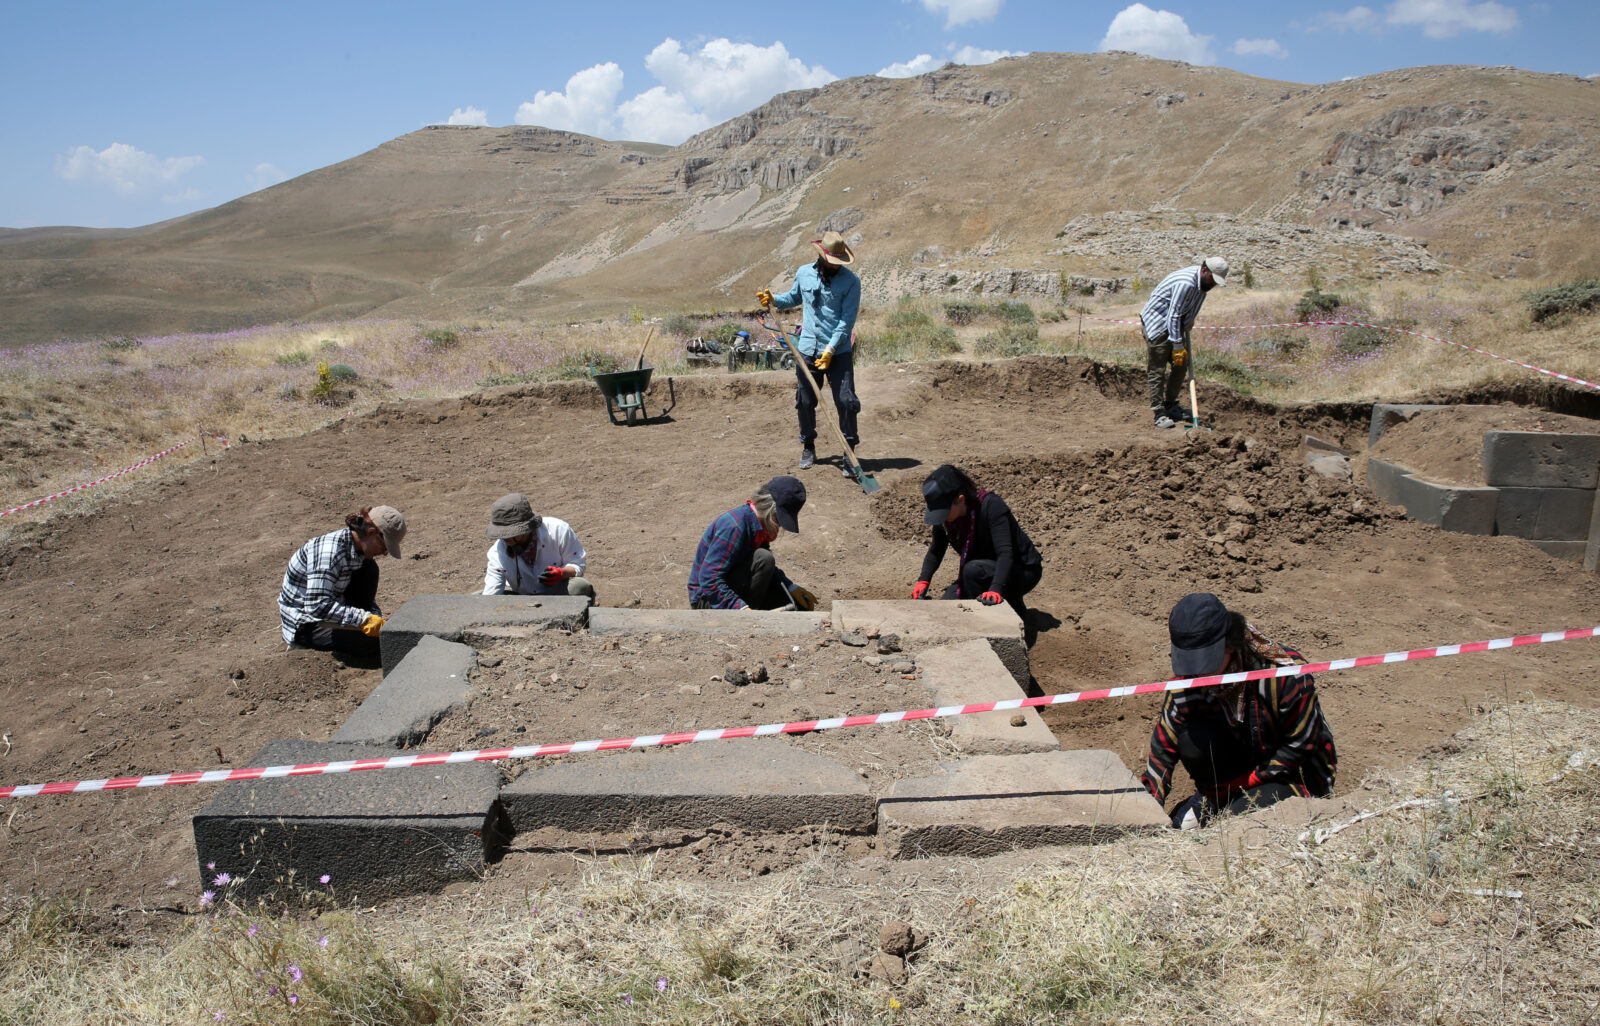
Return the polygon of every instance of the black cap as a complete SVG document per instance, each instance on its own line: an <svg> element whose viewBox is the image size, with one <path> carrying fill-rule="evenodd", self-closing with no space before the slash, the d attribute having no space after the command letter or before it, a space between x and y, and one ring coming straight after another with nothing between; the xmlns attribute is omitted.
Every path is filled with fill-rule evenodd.
<svg viewBox="0 0 1600 1026"><path fill-rule="evenodd" d="M923 493L928 509L925 518L925 524L938 525L946 523L951 507L963 491L961 476L954 466L946 464L938 467L926 478L923 487Z"/></svg>
<svg viewBox="0 0 1600 1026"><path fill-rule="evenodd" d="M1172 645L1171 658L1174 673L1178 678L1212 674L1222 665L1231 615L1217 596L1207 593L1195 593L1184 597L1173 608L1169 616L1169 633Z"/></svg>
<svg viewBox="0 0 1600 1026"><path fill-rule="evenodd" d="M802 481L792 476L781 476L771 479L765 487L776 503L775 518L786 531L799 534L797 517L806 500L806 491Z"/></svg>

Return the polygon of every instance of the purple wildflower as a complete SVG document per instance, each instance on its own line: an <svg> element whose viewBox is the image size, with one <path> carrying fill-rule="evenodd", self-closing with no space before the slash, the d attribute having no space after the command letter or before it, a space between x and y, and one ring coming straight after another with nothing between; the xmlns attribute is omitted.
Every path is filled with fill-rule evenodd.
<svg viewBox="0 0 1600 1026"><path fill-rule="evenodd" d="M298 994L291 992L288 996L288 1003L292 1006L297 1005L300 999Z"/></svg>
<svg viewBox="0 0 1600 1026"><path fill-rule="evenodd" d="M258 931L258 926L255 924L251 924L247 930L247 937L254 938Z"/></svg>
<svg viewBox="0 0 1600 1026"><path fill-rule="evenodd" d="M269 985L269 996L275 997L279 994L279 989L277 985Z"/></svg>
<svg viewBox="0 0 1600 1026"><path fill-rule="evenodd" d="M668 987L668 983L667 978L657 978L656 985L657 993L664 993Z"/></svg>
<svg viewBox="0 0 1600 1026"><path fill-rule="evenodd" d="M231 882L231 874L224 872L216 875L213 882L217 886L225 886Z"/></svg>
<svg viewBox="0 0 1600 1026"><path fill-rule="evenodd" d="M212 1013L214 1021L223 1021L227 1018L226 1014L220 1011L214 1011Z"/></svg>
<svg viewBox="0 0 1600 1026"><path fill-rule="evenodd" d="M319 883L323 884L325 885L329 883L331 878L330 874L322 874L319 879Z"/></svg>
<svg viewBox="0 0 1600 1026"><path fill-rule="evenodd" d="M329 938L326 936L322 936L318 941L319 947L324 948L328 947L329 942Z"/></svg>
<svg viewBox="0 0 1600 1026"><path fill-rule="evenodd" d="M633 998L631 994L624 994L622 997L622 1003L631 1006L634 1002Z"/></svg>
<svg viewBox="0 0 1600 1026"><path fill-rule="evenodd" d="M207 862L207 869L213 871L215 870L216 866L215 862Z"/></svg>
<svg viewBox="0 0 1600 1026"><path fill-rule="evenodd" d="M200 896L200 904L202 908L208 908L212 906L215 899L215 892L209 889L202 892Z"/></svg>
<svg viewBox="0 0 1600 1026"><path fill-rule="evenodd" d="M303 971L296 965L290 963L287 968L292 980L297 983L301 981L303 977Z"/></svg>

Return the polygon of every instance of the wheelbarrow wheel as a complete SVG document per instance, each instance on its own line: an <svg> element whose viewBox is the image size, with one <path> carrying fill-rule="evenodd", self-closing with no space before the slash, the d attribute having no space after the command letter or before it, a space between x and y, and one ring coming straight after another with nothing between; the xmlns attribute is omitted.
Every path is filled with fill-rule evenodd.
<svg viewBox="0 0 1600 1026"><path fill-rule="evenodd" d="M626 422L627 426L633 426L643 420L643 412L641 407L636 406L627 408L626 415Z"/></svg>
<svg viewBox="0 0 1600 1026"><path fill-rule="evenodd" d="M795 368L796 364L793 355L785 350L779 364L780 368L786 370L791 370Z"/></svg>

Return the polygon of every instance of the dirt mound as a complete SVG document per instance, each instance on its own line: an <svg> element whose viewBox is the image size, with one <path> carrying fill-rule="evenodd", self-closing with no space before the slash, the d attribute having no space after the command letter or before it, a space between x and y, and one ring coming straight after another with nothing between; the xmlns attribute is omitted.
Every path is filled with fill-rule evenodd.
<svg viewBox="0 0 1600 1026"><path fill-rule="evenodd" d="M1363 454L1399 465L1431 482L1476 487L1485 486L1482 457L1485 432L1490 430L1587 434L1600 433L1600 423L1586 418L1514 406L1466 406L1424 411L1387 429L1376 445Z"/></svg>

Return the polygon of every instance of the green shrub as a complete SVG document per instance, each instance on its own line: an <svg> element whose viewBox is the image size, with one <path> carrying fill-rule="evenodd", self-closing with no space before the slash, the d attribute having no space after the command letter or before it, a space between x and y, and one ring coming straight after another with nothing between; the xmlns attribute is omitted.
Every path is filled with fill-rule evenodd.
<svg viewBox="0 0 1600 1026"><path fill-rule="evenodd" d="M325 353L337 352L341 347L337 341L330 339L322 339L319 344L320 350Z"/></svg>
<svg viewBox="0 0 1600 1026"><path fill-rule="evenodd" d="M300 396L300 392L299 387L289 382L280 383L277 393L279 399L286 401L297 400Z"/></svg>
<svg viewBox="0 0 1600 1026"><path fill-rule="evenodd" d="M301 366L310 363L311 356L306 350L296 350L279 354L274 359L275 364L279 366Z"/></svg>
<svg viewBox="0 0 1600 1026"><path fill-rule="evenodd" d="M952 301L944 304L944 312L947 322L952 325L963 326L971 324L984 313L985 308L982 304L966 301Z"/></svg>
<svg viewBox="0 0 1600 1026"><path fill-rule="evenodd" d="M981 336L974 344L973 351L975 355L987 357L1013 357L1038 353L1041 349L1038 326L1030 325L1006 325L993 332Z"/></svg>
<svg viewBox="0 0 1600 1026"><path fill-rule="evenodd" d="M738 323L731 321L720 321L707 336L723 344L732 344L738 331L742 330Z"/></svg>
<svg viewBox="0 0 1600 1026"><path fill-rule="evenodd" d="M1249 392L1265 383L1267 379L1259 372L1242 361L1228 354L1200 352L1195 358L1195 376L1221 381L1240 392Z"/></svg>
<svg viewBox="0 0 1600 1026"><path fill-rule="evenodd" d="M1350 355L1360 355L1374 352L1383 348L1395 341L1396 335L1379 327L1355 326L1344 329L1340 334L1336 347L1339 352Z"/></svg>
<svg viewBox="0 0 1600 1026"><path fill-rule="evenodd" d="M908 297L902 297L888 318L887 323L890 328L920 328L932 325L932 318L927 312Z"/></svg>
<svg viewBox="0 0 1600 1026"><path fill-rule="evenodd" d="M962 352L952 327L929 323L924 325L890 328L881 335L861 339L858 344L859 359L864 362L881 363L901 362L941 358Z"/></svg>
<svg viewBox="0 0 1600 1026"><path fill-rule="evenodd" d="M1343 304L1343 298L1336 294L1322 292L1318 287L1312 287L1305 292L1296 303L1295 310L1296 317L1301 321L1311 320L1320 315L1330 314Z"/></svg>
<svg viewBox="0 0 1600 1026"><path fill-rule="evenodd" d="M321 403L332 403L337 397L337 390L331 372L330 365L325 361L320 361L317 366L317 380L310 392L311 398Z"/></svg>
<svg viewBox="0 0 1600 1026"><path fill-rule="evenodd" d="M1255 283L1251 262L1246 260L1242 266L1242 284L1244 288L1249 289L1254 287Z"/></svg>
<svg viewBox="0 0 1600 1026"><path fill-rule="evenodd" d="M1029 304L1019 301L1003 301L995 305L994 313L1009 325L1020 325L1033 324L1036 318L1034 310Z"/></svg>
<svg viewBox="0 0 1600 1026"><path fill-rule="evenodd" d="M1050 323L1057 323L1064 320L1064 315L1060 310L1054 309L1047 309L1039 315L1041 320Z"/></svg>
<svg viewBox="0 0 1600 1026"><path fill-rule="evenodd" d="M108 339L103 342L104 348L114 351L128 351L142 348L141 340L132 336L120 336L112 339Z"/></svg>
<svg viewBox="0 0 1600 1026"><path fill-rule="evenodd" d="M584 378L590 376L592 366L593 373L610 373L621 369L621 360L613 354L596 349L589 348L565 355L555 366L553 374L556 378L565 379Z"/></svg>
<svg viewBox="0 0 1600 1026"><path fill-rule="evenodd" d="M956 285L959 281L959 275L953 273L948 275L945 280L945 284L947 287Z"/></svg>
<svg viewBox="0 0 1600 1026"><path fill-rule="evenodd" d="M670 314L663 323L663 333L679 337L688 337L696 335L699 331L700 326L698 321L684 314Z"/></svg>
<svg viewBox="0 0 1600 1026"><path fill-rule="evenodd" d="M1265 335L1244 342L1245 347L1253 351L1279 356L1292 356L1306 348L1309 340L1300 329L1286 328L1269 329Z"/></svg>
<svg viewBox="0 0 1600 1026"><path fill-rule="evenodd" d="M442 351L454 348L459 344L460 340L458 333L451 329L438 328L429 330L423 334L429 349L436 351Z"/></svg>
<svg viewBox="0 0 1600 1026"><path fill-rule="evenodd" d="M356 380L359 376L358 372L348 364L336 363L329 366L329 375L335 382L346 382Z"/></svg>
<svg viewBox="0 0 1600 1026"><path fill-rule="evenodd" d="M1594 309L1600 305L1600 279L1591 278L1575 280L1547 288L1531 291L1522 297L1529 308L1531 318L1535 324L1549 321L1563 321L1569 316Z"/></svg>
<svg viewBox="0 0 1600 1026"><path fill-rule="evenodd" d="M541 380L541 375L534 373L500 373L489 376L480 382L480 387L488 388L520 384Z"/></svg>

